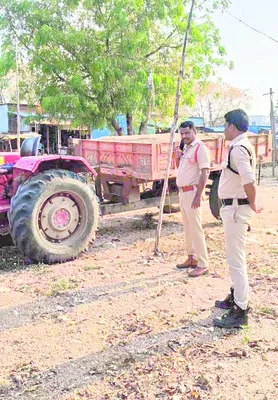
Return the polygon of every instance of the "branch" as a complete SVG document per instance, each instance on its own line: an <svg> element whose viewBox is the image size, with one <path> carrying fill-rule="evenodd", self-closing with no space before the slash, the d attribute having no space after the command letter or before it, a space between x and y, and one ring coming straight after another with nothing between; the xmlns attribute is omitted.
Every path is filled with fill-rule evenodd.
<svg viewBox="0 0 278 400"><path fill-rule="evenodd" d="M177 30L177 28L175 28L167 37L164 41L164 42L159 45L160 46L146 55L145 54L145 58L149 58L150 57L161 50L164 46L165 47L167 42L173 35Z"/></svg>
<svg viewBox="0 0 278 400"><path fill-rule="evenodd" d="M84 70L82 71L86 73L87 74L82 77L85 78L90 78L92 77L91 73L88 69L87 65L77 56L76 52L72 49L68 50L70 49L66 48L64 44L60 43L58 43L70 56L74 57L76 61L80 64L80 68Z"/></svg>
<svg viewBox="0 0 278 400"><path fill-rule="evenodd" d="M35 50L34 50L29 46L22 41L20 36L18 35L15 27L11 24L10 23L10 27L15 36L18 40L25 48L27 50L31 53L35 54ZM51 68L54 74L60 81L65 83L68 84L68 82L58 71L57 73L56 69L54 65L48 62L48 64ZM90 100L92 101L96 100L96 97L90 96L90 95L86 93L85 96L86 97ZM46 61L40 56L37 57L44 63L46 63ZM89 73L88 71L85 72ZM88 76L91 77L91 75Z"/></svg>

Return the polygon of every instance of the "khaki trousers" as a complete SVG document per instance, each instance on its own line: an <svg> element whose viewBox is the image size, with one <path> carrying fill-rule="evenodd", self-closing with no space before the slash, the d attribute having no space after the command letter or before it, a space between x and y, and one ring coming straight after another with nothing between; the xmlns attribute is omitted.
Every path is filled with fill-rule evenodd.
<svg viewBox="0 0 278 400"><path fill-rule="evenodd" d="M205 238L202 226L202 208L192 209L191 207L193 199L196 193L196 188L195 190L186 192L179 192L180 208L181 208L183 227L184 225L185 239L185 248L188 256L191 255L195 257L198 261L198 267L203 268L208 268L208 258L207 249L206 245Z"/></svg>
<svg viewBox="0 0 278 400"><path fill-rule="evenodd" d="M225 206L221 208L220 213L223 222L225 238L225 246L227 262L229 266L232 283L232 287L234 288L234 293L235 303L243 310L247 309L249 297L249 286L245 250L245 246L247 231L248 227L253 211L249 205L238 205L235 199L232 206Z"/></svg>

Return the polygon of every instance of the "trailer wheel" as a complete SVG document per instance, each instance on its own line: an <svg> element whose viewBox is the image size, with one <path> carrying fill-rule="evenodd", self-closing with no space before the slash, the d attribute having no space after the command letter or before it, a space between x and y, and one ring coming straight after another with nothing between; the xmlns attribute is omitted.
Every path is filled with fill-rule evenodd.
<svg viewBox="0 0 278 400"><path fill-rule="evenodd" d="M220 213L221 203L218 197L218 189L220 176L218 175L213 178L213 182L210 189L209 196L209 201L210 209L212 214L216 219L220 219Z"/></svg>
<svg viewBox="0 0 278 400"><path fill-rule="evenodd" d="M171 214L175 213L180 212L180 207L179 203L173 203L172 205L168 204L164 205L163 209L163 213L167 214ZM161 181L154 181L153 183L152 190L156 197L161 196L163 188L164 180L159 180ZM174 194L178 193L178 189L176 184L176 180L175 178L171 178L168 182L168 186L169 192L170 194Z"/></svg>
<svg viewBox="0 0 278 400"><path fill-rule="evenodd" d="M8 216L11 234L14 242L22 253L33 261L51 263L63 262L77 257L80 252L84 251L94 238L98 220L98 204L96 196L92 188L84 178L70 171L64 170L49 170L32 177L20 186L16 194L12 199L11 206Z"/></svg>

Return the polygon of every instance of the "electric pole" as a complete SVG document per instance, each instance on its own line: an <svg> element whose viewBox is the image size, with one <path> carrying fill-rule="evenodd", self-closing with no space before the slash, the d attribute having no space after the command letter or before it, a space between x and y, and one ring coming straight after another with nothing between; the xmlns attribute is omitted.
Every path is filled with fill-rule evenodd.
<svg viewBox="0 0 278 400"><path fill-rule="evenodd" d="M210 124L211 128L213 126L212 115L212 105L210 100L208 104L209 110L209 114Z"/></svg>
<svg viewBox="0 0 278 400"><path fill-rule="evenodd" d="M272 134L272 175L274 178L275 174L276 154L276 146L275 127L275 118L273 102L273 97L274 91L273 93L272 89L271 87L269 93L263 94L265 95L269 95L270 97L270 118Z"/></svg>

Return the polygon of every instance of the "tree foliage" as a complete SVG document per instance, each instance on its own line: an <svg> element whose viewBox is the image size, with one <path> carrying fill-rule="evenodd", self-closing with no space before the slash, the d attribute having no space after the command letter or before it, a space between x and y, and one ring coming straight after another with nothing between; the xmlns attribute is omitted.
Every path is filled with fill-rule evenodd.
<svg viewBox="0 0 278 400"><path fill-rule="evenodd" d="M250 96L248 92L222 82L214 83L216 82L210 82L203 86L196 87L196 95L194 107L191 108L190 113L195 116L204 118L205 124L211 126L218 126L224 124L224 114L230 110L240 108L249 108Z"/></svg>
<svg viewBox="0 0 278 400"><path fill-rule="evenodd" d="M41 103L43 111L55 117L66 118L72 116L76 124L100 126L115 119L116 115L123 113L132 115L134 120L138 122L144 120L149 98L148 77L152 73L154 84L154 106L159 115L168 115L172 113L183 33L186 28L189 1L177 0L152 1L148 0L0 0L1 19L0 26L3 35L2 56L0 63L0 78L14 67L14 41L18 39L22 66L30 69L33 78L30 85L25 85L25 92L31 91L34 95L34 101ZM228 1L200 0L200 4L195 11L197 18L193 21L188 49L182 97L184 104L192 104L194 96L193 86L195 81L205 81L224 60L225 51L221 44L218 30L209 17L214 8L227 6Z"/></svg>

